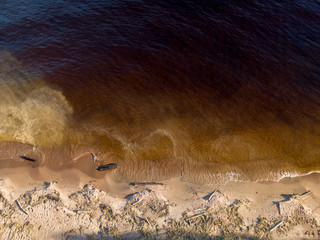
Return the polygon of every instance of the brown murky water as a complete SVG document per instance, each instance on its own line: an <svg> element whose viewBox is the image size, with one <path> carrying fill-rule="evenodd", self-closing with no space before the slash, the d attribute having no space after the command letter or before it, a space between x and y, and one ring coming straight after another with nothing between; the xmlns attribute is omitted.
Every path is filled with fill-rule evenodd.
<svg viewBox="0 0 320 240"><path fill-rule="evenodd" d="M73 159L89 151L96 151L103 163L116 162L120 164L116 174L121 179L158 179L179 176L196 181L215 181L222 178L238 180L276 179L285 175L320 170L320 42L320 5L318 1L261 1L237 2L205 1L201 4L194 1L81 1L33 1L29 3L14 0L0 2L0 140L29 144L45 154L40 156L42 163L58 170L73 164ZM89 155L82 158L92 161Z"/></svg>

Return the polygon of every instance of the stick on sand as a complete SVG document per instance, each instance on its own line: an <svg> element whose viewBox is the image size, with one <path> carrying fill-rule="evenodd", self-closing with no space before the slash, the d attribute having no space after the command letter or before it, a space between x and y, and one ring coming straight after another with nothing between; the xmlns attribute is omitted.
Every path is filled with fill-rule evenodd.
<svg viewBox="0 0 320 240"><path fill-rule="evenodd" d="M214 195L218 190L218 188L216 188L212 193L208 199L209 202L213 197Z"/></svg>
<svg viewBox="0 0 320 240"><path fill-rule="evenodd" d="M281 221L276 224L274 224L276 225L269 230L271 232L281 225L283 222L284 221Z"/></svg>
<svg viewBox="0 0 320 240"><path fill-rule="evenodd" d="M204 212L188 217L186 220L190 220L204 215L206 213Z"/></svg>
<svg viewBox="0 0 320 240"><path fill-rule="evenodd" d="M28 161L35 162L36 160L28 157L26 156L20 156L20 158L21 158Z"/></svg>
<svg viewBox="0 0 320 240"><path fill-rule="evenodd" d="M24 214L28 215L28 213L24 211L20 204L19 203L17 199L16 201L15 201L18 207Z"/></svg>
<svg viewBox="0 0 320 240"><path fill-rule="evenodd" d="M132 186L137 186L142 185L140 186L149 185L165 185L163 183L159 182L133 182L129 184Z"/></svg>

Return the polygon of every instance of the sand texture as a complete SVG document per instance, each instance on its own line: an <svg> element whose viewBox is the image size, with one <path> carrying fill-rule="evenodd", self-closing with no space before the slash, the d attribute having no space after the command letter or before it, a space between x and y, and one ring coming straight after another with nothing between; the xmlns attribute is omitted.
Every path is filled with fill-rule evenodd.
<svg viewBox="0 0 320 240"><path fill-rule="evenodd" d="M230 182L224 185L210 184L198 185L185 182L178 178L173 179L156 184L138 183L117 183L112 180L112 173L99 180L92 180L81 177L81 173L73 172L81 180L72 182L67 176L73 177L71 172L58 175L48 171L46 175L56 179L49 182L28 177L26 168L13 169L1 169L3 177L0 181L0 239L320 239L320 191L318 185L320 178L319 173L303 177L283 179L279 182L243 183Z"/></svg>

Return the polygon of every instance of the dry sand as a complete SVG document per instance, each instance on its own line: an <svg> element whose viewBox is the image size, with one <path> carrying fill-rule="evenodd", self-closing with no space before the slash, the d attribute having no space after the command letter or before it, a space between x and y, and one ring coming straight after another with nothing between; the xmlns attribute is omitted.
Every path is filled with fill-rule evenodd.
<svg viewBox="0 0 320 240"><path fill-rule="evenodd" d="M178 178L162 181L162 185L144 184L116 183L112 180L113 173L109 172L98 179L94 179L77 170L72 169L56 172L40 167L34 168L26 166L21 168L1 169L0 192L0 239L319 239L320 233L320 189L318 185L320 178L319 173L303 177L283 179L279 182L266 182L252 183L230 182L224 185L210 184L198 185L185 182Z"/></svg>

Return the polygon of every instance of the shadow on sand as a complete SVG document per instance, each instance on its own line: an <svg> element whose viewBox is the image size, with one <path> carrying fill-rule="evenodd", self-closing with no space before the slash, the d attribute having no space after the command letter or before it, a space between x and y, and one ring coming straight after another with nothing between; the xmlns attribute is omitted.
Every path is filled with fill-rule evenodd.
<svg viewBox="0 0 320 240"><path fill-rule="evenodd" d="M279 201L273 201L273 204L275 204L278 210L279 216L281 213L280 203L289 202L291 199L293 195L294 194L281 194L281 196L285 199L283 199Z"/></svg>

